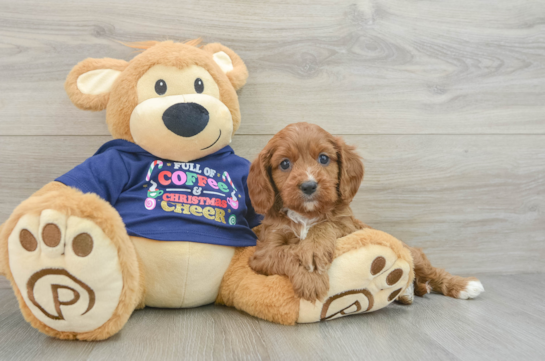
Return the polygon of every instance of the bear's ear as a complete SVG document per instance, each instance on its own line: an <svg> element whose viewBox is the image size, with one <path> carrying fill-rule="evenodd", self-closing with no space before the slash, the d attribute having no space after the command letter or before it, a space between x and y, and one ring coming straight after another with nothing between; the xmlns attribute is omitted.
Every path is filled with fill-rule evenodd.
<svg viewBox="0 0 545 361"><path fill-rule="evenodd" d="M219 43L212 43L204 46L202 49L212 54L213 59L227 76L233 86L236 90L240 89L245 84L248 77L248 71L242 59L231 49Z"/></svg>
<svg viewBox="0 0 545 361"><path fill-rule="evenodd" d="M79 108L85 110L99 111L105 109L107 105L111 88L115 81L121 73L127 67L128 63L127 61L109 58L97 59L88 58L75 66L69 74L65 83L65 89L71 101Z"/></svg>

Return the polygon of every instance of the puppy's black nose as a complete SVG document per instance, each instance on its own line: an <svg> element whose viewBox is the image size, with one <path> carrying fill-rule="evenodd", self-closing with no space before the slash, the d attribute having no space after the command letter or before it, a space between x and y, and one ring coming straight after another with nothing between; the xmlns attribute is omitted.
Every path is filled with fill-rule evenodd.
<svg viewBox="0 0 545 361"><path fill-rule="evenodd" d="M184 137L191 137L198 134L205 129L209 121L209 113L204 107L196 103L178 103L167 108L163 114L162 118L165 125L169 130L178 135Z"/></svg>
<svg viewBox="0 0 545 361"><path fill-rule="evenodd" d="M316 191L317 187L317 182L313 181L307 181L303 183L300 186L301 191L307 195L311 195L312 194Z"/></svg>

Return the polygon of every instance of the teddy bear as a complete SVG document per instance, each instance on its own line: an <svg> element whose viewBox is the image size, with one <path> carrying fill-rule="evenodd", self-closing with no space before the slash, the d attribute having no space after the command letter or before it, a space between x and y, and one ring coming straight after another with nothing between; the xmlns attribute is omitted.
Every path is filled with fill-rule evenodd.
<svg viewBox="0 0 545 361"><path fill-rule="evenodd" d="M64 85L69 98L79 109L95 111L106 110L106 122L113 138L83 163L46 185L20 204L0 228L0 272L9 279L23 315L32 326L45 334L61 339L92 340L106 339L121 330L134 310L145 307L183 308L215 303L230 306L266 320L287 325L327 320L381 309L397 298L410 295L414 274L411 254L398 239L377 230L366 229L337 240L335 258L329 271L330 289L326 298L313 303L297 297L288 279L280 275L266 276L255 273L248 265L256 244L261 219L252 206L246 182L250 163L235 154L229 144L241 121L237 92L246 82L248 74L245 64L234 51L218 43L201 45L199 39L182 43L168 41L131 44L142 51L130 61L111 59L87 59L74 66ZM395 269L396 279L388 277Z"/></svg>

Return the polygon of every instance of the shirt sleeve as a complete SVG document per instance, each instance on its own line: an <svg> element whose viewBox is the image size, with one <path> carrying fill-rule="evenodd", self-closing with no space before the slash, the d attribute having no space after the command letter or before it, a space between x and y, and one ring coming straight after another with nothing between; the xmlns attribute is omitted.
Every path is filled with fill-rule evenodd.
<svg viewBox="0 0 545 361"><path fill-rule="evenodd" d="M261 224L262 219L263 221L263 216L257 213L256 212L252 205L247 186L246 180L244 180L244 188L246 203L247 211L246 218L248 222L250 228L253 228Z"/></svg>
<svg viewBox="0 0 545 361"><path fill-rule="evenodd" d="M95 193L111 204L114 205L125 186L129 180L129 173L120 153L116 151L108 151L93 156L67 173L56 179L57 181L80 190L85 193Z"/></svg>

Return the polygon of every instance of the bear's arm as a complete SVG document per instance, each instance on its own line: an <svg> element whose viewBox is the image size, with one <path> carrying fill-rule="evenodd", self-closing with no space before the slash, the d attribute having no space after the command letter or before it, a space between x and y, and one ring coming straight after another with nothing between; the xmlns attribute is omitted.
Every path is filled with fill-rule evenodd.
<svg viewBox="0 0 545 361"><path fill-rule="evenodd" d="M112 205L115 205L119 196L129 181L130 175L126 165L120 152L114 151L108 151L93 156L55 180L67 186L75 188L84 193L94 193Z"/></svg>

